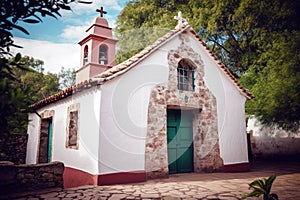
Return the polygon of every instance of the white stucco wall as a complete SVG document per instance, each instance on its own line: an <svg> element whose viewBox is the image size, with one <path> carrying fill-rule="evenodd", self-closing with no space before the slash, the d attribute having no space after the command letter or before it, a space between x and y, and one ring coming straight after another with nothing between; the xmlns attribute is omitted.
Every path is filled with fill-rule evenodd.
<svg viewBox="0 0 300 200"><path fill-rule="evenodd" d="M45 110L54 110L53 123L52 152L51 161L62 161L66 166L82 170L94 174L98 173L99 132L100 116L100 108L101 92L99 88L96 87L89 89L73 95L72 96L55 103L53 103L36 111L40 114ZM66 134L68 122L67 123L68 108L70 105L80 103L79 114L79 128L78 132L79 142L78 150L66 148ZM28 131L29 137L27 151L27 157L26 164L37 163L37 155L40 130L40 118L35 113L31 113L29 116L30 121Z"/></svg>
<svg viewBox="0 0 300 200"><path fill-rule="evenodd" d="M275 126L271 126L263 125L253 116L248 119L247 128L247 132L251 135L250 140L251 138L251 148L253 156L283 156L300 155L300 130L293 132L284 130Z"/></svg>
<svg viewBox="0 0 300 200"><path fill-rule="evenodd" d="M101 103L100 142L100 159L101 157L100 170L101 174L112 173L122 171L136 171L145 169L145 142L147 130L147 118L149 99L152 88L157 84L163 83L168 80L168 73L167 54L164 50L159 50L150 58L140 64L122 76L104 84L102 87L102 92L103 98Z"/></svg>
<svg viewBox="0 0 300 200"><path fill-rule="evenodd" d="M170 49L174 49L180 44L180 40L176 40L163 46L125 74L102 85L101 118L100 127L100 173L105 174L123 171L128 172L145 170L145 143L147 131L147 121L149 100L152 89L158 84L168 83L169 69L167 56Z"/></svg>

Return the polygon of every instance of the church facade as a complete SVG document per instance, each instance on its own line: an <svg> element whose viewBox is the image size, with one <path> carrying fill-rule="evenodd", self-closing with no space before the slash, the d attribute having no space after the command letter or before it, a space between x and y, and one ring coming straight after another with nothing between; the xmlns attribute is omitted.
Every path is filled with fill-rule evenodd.
<svg viewBox="0 0 300 200"><path fill-rule="evenodd" d="M112 38L112 32L106 20L101 16L96 19L94 23L87 31L87 36L80 42L81 48L81 67L77 71L76 80L77 84L57 94L35 103L30 107L36 111L29 114L30 122L28 128L29 138L27 152L27 164L57 161L65 163L64 181L66 187L72 187L89 184L99 185L145 181L152 178L167 177L171 174L178 173L226 171L244 171L249 169L247 146L244 102L253 97L246 89L242 87L229 71L215 56L189 25L178 15L179 25L149 46L123 63L115 65L115 46L117 41Z"/></svg>

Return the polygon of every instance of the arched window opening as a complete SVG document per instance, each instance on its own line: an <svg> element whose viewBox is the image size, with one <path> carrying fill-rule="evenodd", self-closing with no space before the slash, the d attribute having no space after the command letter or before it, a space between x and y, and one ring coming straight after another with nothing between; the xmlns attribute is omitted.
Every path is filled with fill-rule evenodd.
<svg viewBox="0 0 300 200"><path fill-rule="evenodd" d="M99 50L99 64L106 64L108 63L107 54L107 46L105 45L100 45Z"/></svg>
<svg viewBox="0 0 300 200"><path fill-rule="evenodd" d="M181 90L189 91L193 91L195 90L194 79L194 68L190 62L188 60L182 59L178 64L177 71L178 85L178 89Z"/></svg>
<svg viewBox="0 0 300 200"><path fill-rule="evenodd" d="M87 63L88 61L88 47L87 44L84 48L84 52L83 65Z"/></svg>

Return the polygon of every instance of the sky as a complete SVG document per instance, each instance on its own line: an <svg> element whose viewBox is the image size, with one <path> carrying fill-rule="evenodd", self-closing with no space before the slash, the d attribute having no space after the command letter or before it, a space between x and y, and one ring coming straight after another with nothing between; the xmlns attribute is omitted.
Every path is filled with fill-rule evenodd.
<svg viewBox="0 0 300 200"><path fill-rule="evenodd" d="M51 17L42 18L43 22L38 24L29 24L17 22L31 34L27 35L15 29L13 32L15 44L22 46L22 49L12 49L13 53L20 52L23 56L26 55L44 61L44 67L46 72L58 73L61 69L61 67L78 69L80 62L80 46L78 42L85 37L85 31L92 23L95 18L99 16L99 13L95 10L101 6L108 12L104 16L107 20L110 27L114 27L118 16L129 0L84 0L87 1L92 1L92 4L87 4L75 3L71 4L72 11L63 10L59 13L63 16L56 19Z"/></svg>

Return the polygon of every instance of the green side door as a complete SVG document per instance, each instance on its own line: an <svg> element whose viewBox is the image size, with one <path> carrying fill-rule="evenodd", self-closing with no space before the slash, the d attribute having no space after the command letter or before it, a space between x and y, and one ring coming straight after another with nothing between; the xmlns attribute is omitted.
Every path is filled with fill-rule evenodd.
<svg viewBox="0 0 300 200"><path fill-rule="evenodd" d="M167 110L167 132L168 152L169 174L176 173L185 173L194 171L193 160L193 127L192 123L193 117L191 111L175 110Z"/></svg>
<svg viewBox="0 0 300 200"><path fill-rule="evenodd" d="M47 161L48 163L51 162L51 158L52 146L52 134L53 130L52 125L52 120L53 119L49 120L48 135L48 142L47 157Z"/></svg>

